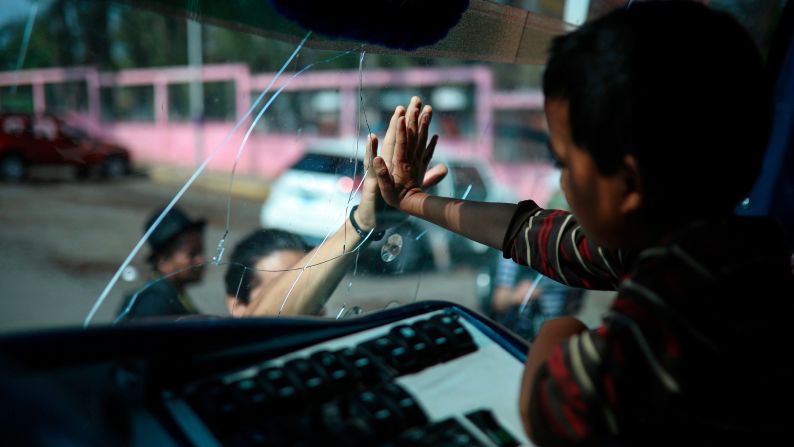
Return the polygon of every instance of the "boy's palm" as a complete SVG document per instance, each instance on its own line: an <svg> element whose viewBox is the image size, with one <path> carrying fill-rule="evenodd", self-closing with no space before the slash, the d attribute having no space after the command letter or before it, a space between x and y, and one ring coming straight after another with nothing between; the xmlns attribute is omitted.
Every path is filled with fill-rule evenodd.
<svg viewBox="0 0 794 447"><path fill-rule="evenodd" d="M390 122L384 141L381 156L374 159L375 170L382 197L391 206L405 211L412 195L436 184L442 180L447 173L447 168L443 165L436 166L428 171L427 168L432 157L438 138L433 135L428 144L428 130L433 110L427 105L420 115L421 101L414 97L405 113L401 107L397 108Z"/></svg>

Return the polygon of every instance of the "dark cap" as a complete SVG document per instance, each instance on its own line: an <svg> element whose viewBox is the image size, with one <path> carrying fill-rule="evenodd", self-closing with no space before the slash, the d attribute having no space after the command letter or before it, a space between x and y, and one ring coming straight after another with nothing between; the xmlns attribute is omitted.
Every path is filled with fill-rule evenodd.
<svg viewBox="0 0 794 447"><path fill-rule="evenodd" d="M192 230L203 231L206 224L206 219L191 220L184 211L177 207L173 207L170 211L163 219L150 236L148 241L153 253L157 253L163 249L168 243L181 234L187 231ZM144 234L152 226L165 208L165 207L159 209L154 213L148 219L144 228Z"/></svg>

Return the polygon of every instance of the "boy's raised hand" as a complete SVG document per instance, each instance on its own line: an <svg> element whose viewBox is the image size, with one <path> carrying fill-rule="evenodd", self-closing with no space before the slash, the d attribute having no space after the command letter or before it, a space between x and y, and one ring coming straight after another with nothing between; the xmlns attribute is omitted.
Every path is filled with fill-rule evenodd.
<svg viewBox="0 0 794 447"><path fill-rule="evenodd" d="M428 130L432 115L432 108L426 105L420 114L421 104L419 97L413 97L406 112L402 107L398 107L392 117L382 146L381 155L374 158L373 162L381 194L386 203L393 207L406 211L409 209L409 204L416 193L421 193L423 189L435 185L444 178L448 171L445 165L438 165L428 171L427 168L431 159L438 139L436 134L428 141Z"/></svg>

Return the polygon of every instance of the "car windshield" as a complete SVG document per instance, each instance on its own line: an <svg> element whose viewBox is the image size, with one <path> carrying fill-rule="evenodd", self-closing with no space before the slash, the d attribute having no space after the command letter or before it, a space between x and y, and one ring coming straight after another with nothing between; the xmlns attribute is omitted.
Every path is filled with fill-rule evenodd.
<svg viewBox="0 0 794 447"><path fill-rule="evenodd" d="M365 215L368 179L375 178L366 156L368 134L376 134L382 143L394 110L417 96L434 108L429 132L439 136L433 164L445 163L450 173L432 189L436 194L459 199L513 203L530 198L542 206L566 209L558 171L548 153L541 80L550 39L630 1L472 0L460 23L438 42L412 49L393 49L356 39L336 39L287 20L266 1L196 1L4 0L0 15L0 281L3 285L0 332L62 327L185 321L198 318L287 317L351 318L419 301L446 300L485 313L531 341L544 319L572 313L595 325L614 295L568 288L504 259L499 247L487 247L375 203L382 224L372 230ZM746 25L766 53L785 1L708 1L733 14ZM273 303L256 307L265 297Z"/></svg>

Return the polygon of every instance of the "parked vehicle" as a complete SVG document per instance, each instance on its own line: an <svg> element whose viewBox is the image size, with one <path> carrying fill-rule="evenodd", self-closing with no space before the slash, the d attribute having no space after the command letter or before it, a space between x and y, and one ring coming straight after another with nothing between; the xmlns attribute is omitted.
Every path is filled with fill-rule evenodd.
<svg viewBox="0 0 794 447"><path fill-rule="evenodd" d="M354 157L357 143L343 140L319 140L307 147L302 157L287 170L272 184L270 195L263 205L260 220L263 227L282 229L301 235L312 245L317 245L340 226L352 206L358 203L360 199L356 191L364 175L363 159L364 149L359 141L358 156ZM477 262L487 250L486 246L457 236L423 220L408 217L402 222L388 230L382 240L371 243L361 255L360 267L374 273L397 273L433 269L445 270L455 265ZM437 154L436 162L445 163L450 171L447 177L434 188L433 193L438 195L484 201L513 201L514 197L508 190L495 182L487 161L482 159L461 159Z"/></svg>
<svg viewBox="0 0 794 447"><path fill-rule="evenodd" d="M13 113L1 113L0 118L0 178L6 181L16 182L26 178L30 167L42 165L69 165L75 167L78 177L87 177L94 173L106 178L122 177L130 172L130 152L119 145L91 135L84 129L68 124L58 117L45 114L36 115Z"/></svg>

